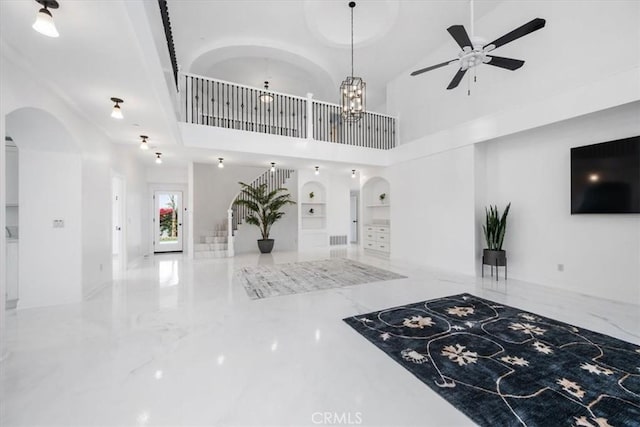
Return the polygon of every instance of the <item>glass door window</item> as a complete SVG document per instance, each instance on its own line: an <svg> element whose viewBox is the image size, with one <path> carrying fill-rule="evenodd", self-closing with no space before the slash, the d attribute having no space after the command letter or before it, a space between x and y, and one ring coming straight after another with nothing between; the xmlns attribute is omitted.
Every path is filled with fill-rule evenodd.
<svg viewBox="0 0 640 427"><path fill-rule="evenodd" d="M155 231L154 238L154 252L179 252L183 250L182 221L182 191L157 191L154 193L155 207L155 212L154 227Z"/></svg>

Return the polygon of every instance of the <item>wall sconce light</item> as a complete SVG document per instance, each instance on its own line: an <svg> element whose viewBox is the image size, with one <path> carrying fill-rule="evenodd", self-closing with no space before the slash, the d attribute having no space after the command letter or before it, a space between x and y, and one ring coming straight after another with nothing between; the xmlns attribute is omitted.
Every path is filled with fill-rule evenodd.
<svg viewBox="0 0 640 427"><path fill-rule="evenodd" d="M319 175L320 174L319 170L319 166L315 166L315 175Z"/></svg>
<svg viewBox="0 0 640 427"><path fill-rule="evenodd" d="M55 26L52 15L49 9L56 9L60 6L56 0L37 0L35 1L43 6L38 12L36 20L32 26L33 29L46 36L56 38L60 36Z"/></svg>
<svg viewBox="0 0 640 427"><path fill-rule="evenodd" d="M140 137L142 140L140 147L141 150L148 150L149 148L148 141L147 143L148 136L144 135L140 135Z"/></svg>
<svg viewBox="0 0 640 427"><path fill-rule="evenodd" d="M352 170L351 178L356 178L356 170L354 170L356 169Z"/></svg>
<svg viewBox="0 0 640 427"><path fill-rule="evenodd" d="M161 155L163 154L159 152L155 152L156 156L155 163L157 164L161 164L162 162Z"/></svg>
<svg viewBox="0 0 640 427"><path fill-rule="evenodd" d="M274 173L276 169L275 168L275 162L271 162L271 166L270 171L272 173Z"/></svg>
<svg viewBox="0 0 640 427"><path fill-rule="evenodd" d="M123 115L119 104L125 102L121 99L116 97L111 97L111 101L115 103L111 115L112 118L119 119L123 119Z"/></svg>
<svg viewBox="0 0 640 427"><path fill-rule="evenodd" d="M223 159L224 158L218 158L219 162L218 164L218 168L224 168Z"/></svg>

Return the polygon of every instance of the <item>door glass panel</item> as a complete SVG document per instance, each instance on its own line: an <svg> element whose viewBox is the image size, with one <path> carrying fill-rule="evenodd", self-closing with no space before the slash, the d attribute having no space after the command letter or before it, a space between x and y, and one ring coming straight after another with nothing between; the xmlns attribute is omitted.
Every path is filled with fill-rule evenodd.
<svg viewBox="0 0 640 427"><path fill-rule="evenodd" d="M178 242L178 222L179 206L177 206L178 201L176 194L170 194L160 194L159 206L160 206L159 212L160 224L160 244L170 244Z"/></svg>
<svg viewBox="0 0 640 427"><path fill-rule="evenodd" d="M181 216L182 208L182 192L178 191L159 191L155 193L155 204L156 208L155 221L155 225L154 252L159 252L182 251L183 240L182 233L182 220Z"/></svg>

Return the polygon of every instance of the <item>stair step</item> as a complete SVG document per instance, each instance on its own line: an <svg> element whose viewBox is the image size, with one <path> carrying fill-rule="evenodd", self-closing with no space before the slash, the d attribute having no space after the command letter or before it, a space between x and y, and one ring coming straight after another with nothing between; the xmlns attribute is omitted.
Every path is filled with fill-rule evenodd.
<svg viewBox="0 0 640 427"><path fill-rule="evenodd" d="M197 259L221 258L225 258L229 255L228 254L226 250L222 251L198 251L194 252L194 258Z"/></svg>
<svg viewBox="0 0 640 427"><path fill-rule="evenodd" d="M228 235L228 234L227 230L207 230L204 234L205 236L210 237L224 237Z"/></svg>
<svg viewBox="0 0 640 427"><path fill-rule="evenodd" d="M204 243L196 244L194 245L194 249L196 252L201 251L222 251L220 250L226 251L228 247L228 245L225 241L224 243Z"/></svg>
<svg viewBox="0 0 640 427"><path fill-rule="evenodd" d="M201 236L200 239L200 243L204 244L223 243L227 243L227 236L226 234L223 236Z"/></svg>

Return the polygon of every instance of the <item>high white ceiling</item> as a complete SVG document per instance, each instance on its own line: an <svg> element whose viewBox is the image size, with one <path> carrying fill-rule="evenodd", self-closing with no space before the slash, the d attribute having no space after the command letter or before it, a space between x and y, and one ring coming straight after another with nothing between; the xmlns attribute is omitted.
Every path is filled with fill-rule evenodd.
<svg viewBox="0 0 640 427"><path fill-rule="evenodd" d="M164 147L174 145L176 132L161 105L162 101L151 83L152 76L162 78L162 70L150 68L154 65L147 62L132 21L130 5L121 0L61 1L59 9L52 10L55 24L60 34L60 38L48 38L31 29L40 5L34 1L18 0L1 0L0 5L0 35L3 45L3 55L21 64L54 92L59 94L78 114L100 129L115 142L138 145L140 133L148 135L153 146ZM116 120L110 117L112 106L111 97L123 98L123 120Z"/></svg>
<svg viewBox="0 0 640 427"><path fill-rule="evenodd" d="M347 0L274 0L216 0L169 0L169 8L179 65L183 71L262 88L263 81L268 80L272 90L304 96L311 91L317 99L337 103L339 83L350 73L350 10ZM418 62L443 43L450 42L454 52L457 46L445 29L454 24L470 25L469 0L359 0L354 10L355 75L362 76L367 83L368 108L383 112L386 99L386 84L400 73ZM496 0L475 0L475 19L493 10L501 2Z"/></svg>
<svg viewBox="0 0 640 427"><path fill-rule="evenodd" d="M153 29L162 28L159 18L144 11L158 7L153 0L107 0L61 1L53 16L61 37L52 40L37 33L30 28L40 6L32 0L0 0L0 36L4 56L21 63L60 96L81 116L101 130L113 141L136 148L141 134L149 135L151 144L165 154L167 160L173 158L183 164L190 159L203 157L204 153L186 150L178 144L176 129L162 67L152 61L154 46L149 35ZM228 0L169 0L169 8L179 64L183 70L259 87L268 79L274 91L302 95L312 92L316 98L336 102L338 85L350 71L350 17L347 1ZM355 74L363 76L368 84L369 109L383 111L387 82L446 42L457 48L445 29L452 24L469 22L469 2L449 0L411 1L360 0L355 10ZM496 0L475 0L476 19L494 9L500 2ZM110 117L112 95L123 99L124 120L118 121ZM148 164L153 164L153 156L140 152L140 157ZM221 155L232 157L232 153L210 153L214 159ZM260 164L278 159L256 159L252 163Z"/></svg>

